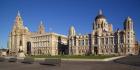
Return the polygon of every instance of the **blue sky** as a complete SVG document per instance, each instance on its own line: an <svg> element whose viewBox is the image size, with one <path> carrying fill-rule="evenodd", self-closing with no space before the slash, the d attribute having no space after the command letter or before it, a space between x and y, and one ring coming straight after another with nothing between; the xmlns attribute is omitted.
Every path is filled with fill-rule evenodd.
<svg viewBox="0 0 140 70"><path fill-rule="evenodd" d="M113 24L114 31L118 28L123 29L123 23L126 17L129 16L133 19L134 23L134 29L136 33L136 39L139 40L140 40L139 34L140 35L139 29L140 23L140 1L138 0L0 0L0 42L0 46L3 47L7 47L7 42L9 33L11 30L14 23L15 18L18 10L20 11L22 18L24 22L24 25L28 27L30 31L34 32L37 31L39 23L41 20L43 21L46 28L47 33L48 32L53 31L51 32L56 32L58 33L67 35L69 27L72 25L75 27L77 34L86 34L91 32L92 30L92 24L94 20L94 19L97 15L99 9L101 9L103 10L103 14L105 15L108 22L112 24Z"/></svg>

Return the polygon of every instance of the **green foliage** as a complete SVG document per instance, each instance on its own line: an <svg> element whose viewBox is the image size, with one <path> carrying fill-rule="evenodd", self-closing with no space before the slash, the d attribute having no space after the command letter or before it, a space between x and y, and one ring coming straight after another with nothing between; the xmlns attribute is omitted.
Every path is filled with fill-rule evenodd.
<svg viewBox="0 0 140 70"><path fill-rule="evenodd" d="M115 57L115 55L91 55L87 56L81 55L64 55L52 56L42 55L38 55L36 56L32 56L30 57L37 58L69 58L73 59L71 58L78 59L103 59L113 57Z"/></svg>

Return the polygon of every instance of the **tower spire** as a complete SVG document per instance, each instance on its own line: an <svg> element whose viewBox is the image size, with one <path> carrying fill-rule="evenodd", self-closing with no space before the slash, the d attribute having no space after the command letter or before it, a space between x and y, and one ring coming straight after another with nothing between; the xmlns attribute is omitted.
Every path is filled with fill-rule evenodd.
<svg viewBox="0 0 140 70"><path fill-rule="evenodd" d="M42 21L40 21L39 30L38 31L40 34L45 33L45 28Z"/></svg>
<svg viewBox="0 0 140 70"><path fill-rule="evenodd" d="M99 15L102 15L103 14L101 8L99 11Z"/></svg>
<svg viewBox="0 0 140 70"><path fill-rule="evenodd" d="M23 23L22 19L20 15L20 12L18 11L16 16L15 23L14 27L22 28L23 27Z"/></svg>
<svg viewBox="0 0 140 70"><path fill-rule="evenodd" d="M131 20L131 17L129 16L128 15L127 20Z"/></svg>
<svg viewBox="0 0 140 70"><path fill-rule="evenodd" d="M18 9L17 17L18 16L20 16L20 13Z"/></svg>
<svg viewBox="0 0 140 70"><path fill-rule="evenodd" d="M41 19L40 24L43 25L43 21Z"/></svg>
<svg viewBox="0 0 140 70"><path fill-rule="evenodd" d="M130 17L129 15L125 20L124 23L124 29L127 30L133 30L133 22L131 18Z"/></svg>
<svg viewBox="0 0 140 70"><path fill-rule="evenodd" d="M71 36L75 36L76 34L76 32L74 26L71 26L69 30L69 35Z"/></svg>

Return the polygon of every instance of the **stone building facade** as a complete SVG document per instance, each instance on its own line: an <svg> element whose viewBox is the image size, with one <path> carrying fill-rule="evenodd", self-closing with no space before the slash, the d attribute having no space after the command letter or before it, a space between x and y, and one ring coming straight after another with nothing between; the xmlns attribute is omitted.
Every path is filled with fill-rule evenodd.
<svg viewBox="0 0 140 70"><path fill-rule="evenodd" d="M9 39L8 43L10 44L8 44L9 48L9 54L12 55L18 55L19 52L24 52L24 54L37 55L59 55L57 54L64 52L61 49L64 47L62 46L68 47L67 44L67 36L59 34L52 32L47 32L46 33L45 28L42 22L43 21L41 21L37 32L30 32L28 28L23 25L23 22L19 12L17 13L19 14L17 14L13 28L9 35Z"/></svg>
<svg viewBox="0 0 140 70"><path fill-rule="evenodd" d="M133 22L131 18L129 17L128 17L125 19L123 24L124 26L123 30L118 29L114 31L113 30L113 25L108 22L106 18L103 14L101 10L100 10L97 16L96 16L92 27L93 29L91 33L83 35L79 35L77 34L75 29L74 26L72 26L70 27L68 36L63 35L52 32L46 32L42 21L41 21L37 32L30 32L30 30L26 27L23 24L23 22L19 12L18 13L16 17L15 22L13 26L13 28L9 35L8 46L9 44L9 54L12 55L16 55L20 52L24 52L24 54L33 55L56 55L63 54L74 55L78 55L101 54L105 55L116 54L121 55L134 54L138 54L138 50L139 50L137 42L135 38L135 33L133 27Z"/></svg>
<svg viewBox="0 0 140 70"><path fill-rule="evenodd" d="M136 46L135 33L133 27L133 22L131 18L129 17L126 18L123 24L124 25L124 29L122 30L118 29L115 31L113 31L113 27L112 24L108 23L108 22L105 16L103 15L102 10L100 10L93 23L93 29L91 33L84 35L80 35L76 34L76 32L74 26L71 26L69 30L68 40L69 50L69 54L74 55L80 55L97 54L102 54L106 55L115 54L121 55L134 54L138 54L137 51L139 51L134 49L138 48Z"/></svg>

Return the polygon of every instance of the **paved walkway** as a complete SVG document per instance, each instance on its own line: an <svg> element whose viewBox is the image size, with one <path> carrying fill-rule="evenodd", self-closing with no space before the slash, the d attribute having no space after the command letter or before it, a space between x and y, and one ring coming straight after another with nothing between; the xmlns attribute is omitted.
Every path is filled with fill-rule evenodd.
<svg viewBox="0 0 140 70"><path fill-rule="evenodd" d="M111 61L121 58L126 57L124 56L117 56L119 57L114 57L102 59L81 59L75 58L77 59L73 58L61 58L61 60L68 61ZM45 58L35 58L35 60L45 60Z"/></svg>
<svg viewBox="0 0 140 70"><path fill-rule="evenodd" d="M0 62L0 70L140 70L140 67L136 66L127 65L123 64L116 63L112 61L107 62L91 61L79 61L81 62L77 61L62 61L61 65L60 66L56 65L58 66L43 65L40 65L40 64L36 62L33 64L25 64L20 62L12 63L8 62L4 61L6 62Z"/></svg>
<svg viewBox="0 0 140 70"><path fill-rule="evenodd" d="M114 61L114 62L122 64L126 64L136 66L140 66L140 55L138 56L134 55L136 56L132 55L134 56L129 56L125 57L115 60Z"/></svg>
<svg viewBox="0 0 140 70"><path fill-rule="evenodd" d="M134 66L132 65L119 63L114 60L115 61L103 61L105 62L101 61L73 61L69 60L71 61L62 61L61 65L59 66L54 66L44 65L40 65L39 62L36 62L32 64L24 64L19 61L15 63L11 63L7 61L1 62L0 63L0 70L140 70L140 66ZM139 63L140 61L140 56L126 56L128 57L124 57L116 60L121 62L122 62L122 61L130 63ZM113 59L112 57L111 59Z"/></svg>
<svg viewBox="0 0 140 70"><path fill-rule="evenodd" d="M117 56L119 57L114 57L102 59L86 59L74 58L61 58L61 60L68 61L111 61L121 58L126 57L124 56ZM35 60L45 60L47 58L35 58ZM7 59L11 58L13 56L8 56L10 57L4 57ZM23 58L19 58L18 56L18 59L25 59Z"/></svg>

